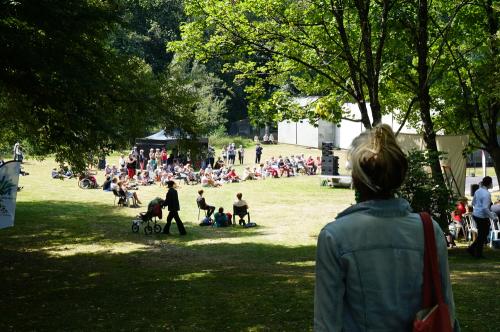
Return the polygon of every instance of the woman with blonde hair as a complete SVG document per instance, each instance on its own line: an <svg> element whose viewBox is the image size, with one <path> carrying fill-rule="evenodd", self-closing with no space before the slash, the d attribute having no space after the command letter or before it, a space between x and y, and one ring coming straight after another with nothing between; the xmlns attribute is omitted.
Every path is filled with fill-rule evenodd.
<svg viewBox="0 0 500 332"><path fill-rule="evenodd" d="M409 203L401 198L396 198L396 192L405 179L408 166L406 156L398 145L394 134L389 126L381 124L370 130L366 131L353 140L350 152L350 161L354 186L358 193L359 203L350 207L338 214L336 220L326 225L319 234L317 251L314 326L314 331L411 331L413 321L422 304L424 237L422 222L419 214L412 213ZM455 319L453 298L449 276L446 242L442 231L437 223L433 222L444 299L449 307L450 315L456 331L460 329Z"/></svg>

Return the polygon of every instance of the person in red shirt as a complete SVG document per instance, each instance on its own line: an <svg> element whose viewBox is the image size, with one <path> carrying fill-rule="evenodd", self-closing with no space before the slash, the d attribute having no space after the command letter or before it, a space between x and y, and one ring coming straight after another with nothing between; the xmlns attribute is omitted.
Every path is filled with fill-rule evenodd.
<svg viewBox="0 0 500 332"><path fill-rule="evenodd" d="M460 197L457 202L455 210L451 213L452 218L454 222L455 230L455 234L454 238L458 238L458 236L461 231L465 238L465 230L463 221L462 217L465 213L469 212L468 209L468 199L465 197ZM453 238L450 237L447 241L453 243Z"/></svg>
<svg viewBox="0 0 500 332"><path fill-rule="evenodd" d="M309 156L306 162L306 167L307 165L309 175L313 175L316 174L317 166L316 167L315 162L311 155Z"/></svg>
<svg viewBox="0 0 500 332"><path fill-rule="evenodd" d="M168 156L166 151L165 148L163 148L161 154L161 164L162 166L166 164L167 162L167 160Z"/></svg>

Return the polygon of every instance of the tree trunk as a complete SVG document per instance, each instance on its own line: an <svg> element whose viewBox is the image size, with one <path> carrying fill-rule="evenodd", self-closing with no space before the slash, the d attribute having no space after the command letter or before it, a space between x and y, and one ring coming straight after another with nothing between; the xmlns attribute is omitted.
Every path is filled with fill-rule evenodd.
<svg viewBox="0 0 500 332"><path fill-rule="evenodd" d="M420 110L420 114L424 129L424 140L429 151L437 153L436 135L430 113L431 103L429 80L429 73L428 58L429 52L428 37L428 23L429 19L428 4L428 0L419 0L418 5L417 27L416 36L416 42L418 61L417 69L418 75L418 90L417 94ZM440 186L446 186L444 179L440 163L438 158L433 158L430 166L433 179ZM438 222L443 230L447 233L448 229L447 216L448 212L441 206L437 212L439 217Z"/></svg>
<svg viewBox="0 0 500 332"><path fill-rule="evenodd" d="M369 117L367 105L365 101L358 101L358 106L361 116L361 121L364 127L368 130L372 128Z"/></svg>
<svg viewBox="0 0 500 332"><path fill-rule="evenodd" d="M491 148L486 151L490 154L490 155L493 161L495 173L498 181L500 173L500 146L497 145L497 146Z"/></svg>
<svg viewBox="0 0 500 332"><path fill-rule="evenodd" d="M436 134L433 125L432 119L430 114L431 100L429 89L430 89L428 77L429 74L428 61L429 48L428 43L428 4L427 0L419 0L417 32L416 36L417 42L418 68L418 97L421 119L423 123L424 131L424 140L428 150L437 152ZM436 160L431 167L432 175L437 182L444 184L443 176L439 160Z"/></svg>
<svg viewBox="0 0 500 332"><path fill-rule="evenodd" d="M381 111L381 107L380 103L378 99L378 94L377 96L373 96L375 97L373 101L370 102L371 113L373 118L372 126L376 126L377 124L381 123L382 119Z"/></svg>

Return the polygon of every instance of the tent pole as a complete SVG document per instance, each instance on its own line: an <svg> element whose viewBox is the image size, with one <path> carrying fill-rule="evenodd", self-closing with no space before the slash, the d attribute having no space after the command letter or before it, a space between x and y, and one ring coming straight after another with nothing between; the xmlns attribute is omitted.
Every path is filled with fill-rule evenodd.
<svg viewBox="0 0 500 332"><path fill-rule="evenodd" d="M486 157L484 151L485 150L481 150L482 158L482 163L483 177L487 176L486 175Z"/></svg>

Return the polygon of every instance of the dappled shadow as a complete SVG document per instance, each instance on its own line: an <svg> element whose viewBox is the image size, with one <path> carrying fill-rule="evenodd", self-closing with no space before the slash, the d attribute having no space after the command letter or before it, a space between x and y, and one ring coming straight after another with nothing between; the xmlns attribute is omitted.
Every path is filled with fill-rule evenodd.
<svg viewBox="0 0 500 332"><path fill-rule="evenodd" d="M145 212L147 208L130 209L106 204L94 204L58 201L42 201L40 202L19 202L17 206L15 228L3 230L1 236L3 245L8 247L11 243L17 247L20 243L25 245L27 250L52 246L59 246L81 244L93 244L97 242L105 243L109 245L124 242L129 242L149 245L156 241L181 241L185 243L202 239L240 238L258 235L265 227L261 226L254 228L243 228L239 226L226 228L200 227L197 222L183 221L188 231L188 237L178 238L175 222L171 228L172 236L167 237L162 234L155 234L147 237L143 232L143 225L141 225L139 233L132 233L131 228L132 221L139 212ZM163 227L166 222L167 211L165 209L163 219L157 222Z"/></svg>
<svg viewBox="0 0 500 332"><path fill-rule="evenodd" d="M455 300L457 314L463 331L492 331L497 330L498 317L500 316L500 309L498 305L498 290L500 287L500 251L485 248L484 253L487 259L479 259L472 257L467 253L466 248L456 248L449 251L449 258L450 268L452 272L451 276Z"/></svg>
<svg viewBox="0 0 500 332"><path fill-rule="evenodd" d="M36 330L65 331L69 330L222 331L312 331L315 245L291 247L258 243L252 237L257 237L266 230L263 226L252 229L233 228L215 229L187 223L189 236L179 237L173 224L173 236L133 234L130 229L131 210L102 204L88 206L82 203L52 201L48 202L18 203L16 227L0 231L0 290L1 330ZM479 261L468 256L464 249L450 250L450 264L458 316L464 331L491 331L499 314L492 290L499 289L499 251L486 250L487 260ZM474 311L474 308L490 308L490 310Z"/></svg>
<svg viewBox="0 0 500 332"><path fill-rule="evenodd" d="M246 229L239 227L220 228L202 227L186 222L189 234L185 237L179 237L173 224L173 236L135 234L131 232L131 210L100 204L90 206L84 203L49 201L43 202L18 203L15 227L0 231L1 287L0 308L2 315L0 330L99 330L244 331L306 331L312 329L314 246L293 248L255 243L228 243L224 241L250 238L259 234L266 228L262 227ZM214 240L208 244L201 240Z"/></svg>
<svg viewBox="0 0 500 332"><path fill-rule="evenodd" d="M312 329L313 297L314 247L291 248L258 244L215 244L185 247L175 251L168 247L152 247L145 251L136 251L128 253L109 253L79 254L56 258L41 252L25 252L21 250L1 249L0 254L3 264L0 274L2 280L0 304L3 318L0 324L0 330L110 330L233 331L306 331Z"/></svg>

